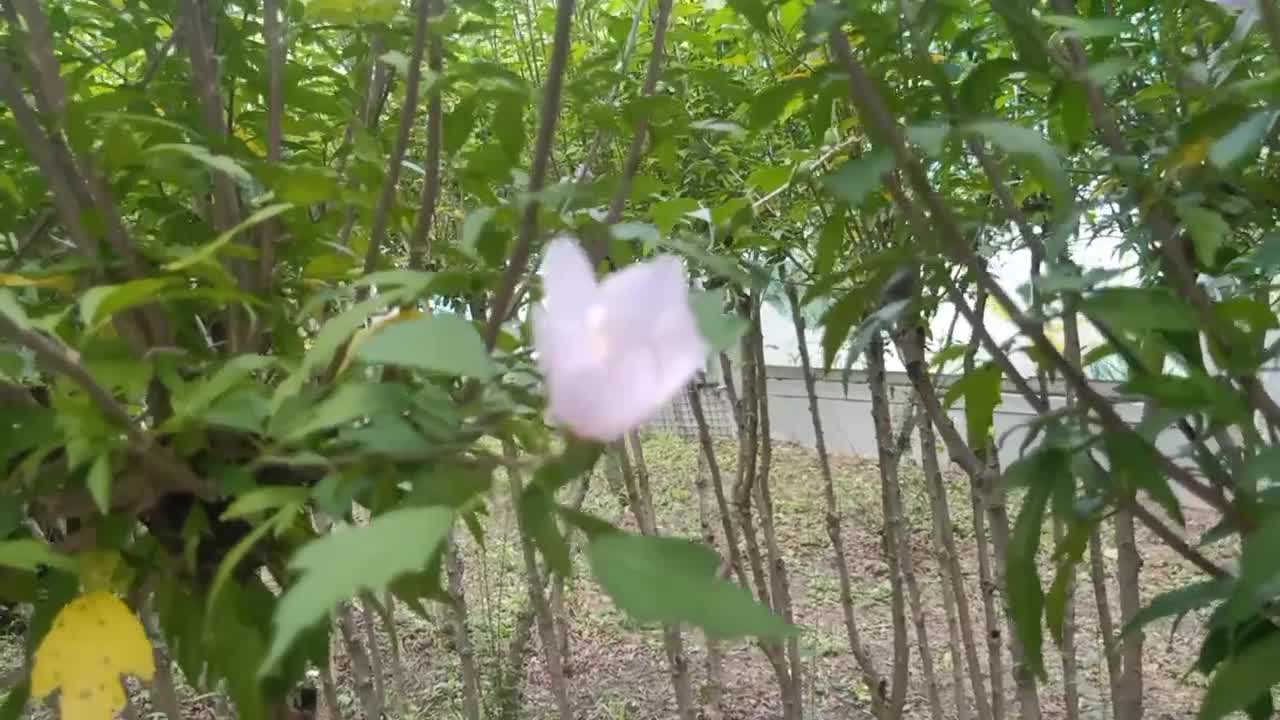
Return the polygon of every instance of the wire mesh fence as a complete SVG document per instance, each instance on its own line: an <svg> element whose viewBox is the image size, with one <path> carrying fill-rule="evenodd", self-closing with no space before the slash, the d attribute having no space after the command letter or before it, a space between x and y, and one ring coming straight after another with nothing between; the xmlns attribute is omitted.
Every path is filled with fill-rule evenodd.
<svg viewBox="0 0 1280 720"><path fill-rule="evenodd" d="M699 393L705 417L712 437L718 439L733 438L737 434L731 406L724 385L696 382L694 386ZM687 392L681 392L674 400L649 422L647 430L670 433L685 439L696 440L698 436L698 428L691 409Z"/></svg>

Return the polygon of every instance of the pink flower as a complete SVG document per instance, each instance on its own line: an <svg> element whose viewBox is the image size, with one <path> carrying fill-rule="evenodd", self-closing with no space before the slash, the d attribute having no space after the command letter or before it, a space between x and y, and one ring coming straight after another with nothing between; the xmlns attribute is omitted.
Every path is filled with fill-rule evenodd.
<svg viewBox="0 0 1280 720"><path fill-rule="evenodd" d="M649 419L669 401L703 368L708 350L690 306L687 281L680 260L668 255L628 267L597 282L590 262L580 246L571 239L559 238L548 245L541 269L546 300L533 314L534 343L539 366L547 383L549 419L581 437L612 443Z"/></svg>

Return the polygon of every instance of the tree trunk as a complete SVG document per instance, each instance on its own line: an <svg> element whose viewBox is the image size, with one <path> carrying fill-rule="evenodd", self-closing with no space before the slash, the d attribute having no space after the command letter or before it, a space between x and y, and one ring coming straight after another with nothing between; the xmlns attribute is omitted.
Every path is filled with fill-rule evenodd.
<svg viewBox="0 0 1280 720"><path fill-rule="evenodd" d="M551 609L544 592L544 585L538 566L532 538L520 519L520 512L515 512L519 529L521 550L530 602L541 645L559 720L574 720L561 658L559 652L560 646ZM508 466L507 473L512 501L517 508L523 488L521 479L515 470ZM504 453L513 458L516 453L512 442L504 439Z"/></svg>
<svg viewBox="0 0 1280 720"><path fill-rule="evenodd" d="M462 707L464 720L481 720L481 701L480 678L467 624L468 609L465 591L465 571L461 555L451 537L446 556L446 570L448 591L452 599L450 618L454 639L455 648L458 655L463 685Z"/></svg>
<svg viewBox="0 0 1280 720"><path fill-rule="evenodd" d="M932 424L925 413L919 419L919 430L922 464L931 505L940 572L943 576L944 595L954 607L958 628L959 643L952 641L957 666L960 659L959 648L963 648L963 656L968 673L978 720L992 720L992 711L982 676L982 665L978 654L967 591L956 545L945 484L937 453L937 443ZM998 658L1001 651L997 636L995 651ZM975 540L985 543L985 532ZM992 621L998 623L992 608Z"/></svg>
<svg viewBox="0 0 1280 720"><path fill-rule="evenodd" d="M893 436L885 376L884 355L885 347L882 337L878 334L871 340L868 351L868 371L867 378L870 390L873 422L876 437L881 481L884 522L882 534L882 545L890 580L891 590L890 610L892 622L894 651L890 690L889 715L895 718L901 717L906 700L909 677L909 645L905 607L906 603L897 538L899 532L897 515L893 507L889 490L898 474L898 459L892 448Z"/></svg>
<svg viewBox="0 0 1280 720"><path fill-rule="evenodd" d="M647 467L644 459L642 442L638 432L633 430L629 435L631 452L635 459L634 467L628 459L626 443L619 443L618 454L621 461L622 476L630 497L634 515L643 535L656 536L657 530ZM663 643L676 701L679 720L693 720L694 716L692 689L682 635L677 627L669 625L663 627Z"/></svg>
<svg viewBox="0 0 1280 720"><path fill-rule="evenodd" d="M1138 552L1132 513L1122 509L1115 514L1115 527L1117 554L1118 583L1122 627L1128 624L1141 609L1140 580L1141 557ZM1140 628L1126 634L1121 642L1122 671L1120 679L1118 720L1140 720L1143 716L1143 682L1142 659L1144 634Z"/></svg>
<svg viewBox="0 0 1280 720"><path fill-rule="evenodd" d="M1079 720L1080 712L1079 685L1074 595L1076 589L1075 570L1066 586L1061 648L1065 711L1065 720ZM1064 334L1064 355L1078 368L1081 364L1081 348L1074 302L1068 298L1063 318ZM1065 537L1066 530L1062 521L1055 517L1054 522L1055 545L1060 545ZM1075 406L1075 393L1068 389L1065 399L1068 406ZM1043 391L1045 407L1049 406L1047 391Z"/></svg>
<svg viewBox="0 0 1280 720"><path fill-rule="evenodd" d="M707 678L702 690L703 703L703 713L708 720L723 720L723 695L724 689L722 652L719 643L709 636L706 640L706 666ZM703 451L698 456L698 466L694 481L699 515L700 533L704 543L710 548L718 550L718 546L706 472L707 462ZM691 411L696 405L695 424L700 437L705 427L705 417L698 419L702 412L698 386L691 384L686 390ZM722 567L727 571L727 560L722 560Z"/></svg>
<svg viewBox="0 0 1280 720"><path fill-rule="evenodd" d="M869 650L862 640L856 619L852 597L852 587L842 537L842 524L835 496L833 477L826 445L813 371L808 351L804 320L800 310L798 294L793 286L787 284L786 289L791 308L793 324L797 337L803 376L823 484L827 532L834 554L840 589L840 602L849 646L862 673L871 701L873 715L882 720L889 720L886 705L886 682Z"/></svg>
<svg viewBox="0 0 1280 720"><path fill-rule="evenodd" d="M757 333L750 329L742 338L742 387L741 403L743 430L740 437L738 471L733 497L757 599L764 605L778 611L773 605L769 582L765 573L765 564L755 526L751 505L757 477L759 453L759 404L757 386L759 374L756 368L758 354L755 348ZM783 644L772 640L762 640L759 644L776 675L783 706L784 720L799 720L799 704L793 693L794 689ZM748 299L746 314L752 319L752 327L759 320L754 299Z"/></svg>
<svg viewBox="0 0 1280 720"><path fill-rule="evenodd" d="M923 408L941 435L949 453L980 487L985 501L987 518L990 524L995 574L999 587L1007 587L1005 575L1005 561L1010 533L1007 512L998 482L998 474L994 472L986 456L987 438L974 438L967 443L960 435L954 424L941 405L931 379L924 370L923 343L919 336L920 328L909 339L899 335L899 343L908 375L920 397ZM1006 603L1006 636L1014 664L1013 671L1022 720L1039 720L1041 715L1036 678L1025 662L1025 654L1017 635L1012 631L1013 621Z"/></svg>
<svg viewBox="0 0 1280 720"><path fill-rule="evenodd" d="M1091 535L1089 548L1090 560L1090 573L1098 615L1098 628L1103 647L1103 652L1107 670L1109 695L1114 720L1119 720L1122 716L1123 711L1121 702L1122 670L1115 643L1116 639L1115 628L1107 587L1107 575L1100 531L1095 529Z"/></svg>
<svg viewBox="0 0 1280 720"><path fill-rule="evenodd" d="M762 329L757 305L754 325L757 379L755 391L759 405L760 462L756 485L759 491L761 526L764 535L769 568L773 606L788 623L794 624L794 614L787 568L777 540L771 491L772 444L767 377ZM799 651L799 638L792 634L785 641L791 684L791 698L794 705L793 716L798 720L803 713L803 667Z"/></svg>

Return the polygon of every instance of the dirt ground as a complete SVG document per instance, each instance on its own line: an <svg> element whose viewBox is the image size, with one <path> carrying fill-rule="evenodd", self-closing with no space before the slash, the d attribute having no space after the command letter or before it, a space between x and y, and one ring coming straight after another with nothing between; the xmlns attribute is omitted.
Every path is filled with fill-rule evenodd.
<svg viewBox="0 0 1280 720"><path fill-rule="evenodd" d="M780 443L774 449L772 479L777 532L790 577L797 621L803 628L805 718L862 720L869 717L866 692L845 638L834 559L825 531L821 477L813 451ZM577 577L566 586L563 609L569 619L570 685L575 716L584 720L655 720L675 717L675 706L659 630L626 619L595 586L579 556ZM860 632L885 672L893 654L888 604L889 582L881 551L879 479L876 462L853 458L832 459ZM516 620L526 603L512 516L501 499L492 517L483 549L468 538L463 542L471 635L480 667L488 680L505 661ZM387 686L394 690L389 716L447 720L461 717L461 681L446 618L442 610L425 619L398 607L401 667L397 679L386 634L380 631ZM1206 682L1189 670L1198 649L1199 618L1188 617L1172 636L1169 620L1149 626L1144 658L1146 716L1155 720L1193 718ZM958 661L947 649L947 624L931 537L928 505L918 468L906 464L903 471L912 553L923 596L931 653L947 718L957 717L951 667ZM644 441L659 525L663 533L697 539L700 533L694 481L700 469L695 443L657 434ZM761 651L745 641L725 648L726 720L764 720L780 716L774 676ZM1081 581L1075 593L1081 717L1090 720L1112 717L1106 691L1105 650L1097 632L1097 611L1092 587ZM949 499L975 626L983 627L967 479L955 471L948 475ZM1157 541L1141 534L1143 601L1197 577L1196 572ZM553 718L553 706L535 632L523 667L525 687L521 717L537 720ZM1039 688L1045 718L1063 718L1060 655L1051 643L1045 650L1050 680ZM594 478L587 509L630 527L630 519L601 476ZM361 714L345 653L335 653L334 666L343 718L359 718ZM913 651L911 689L905 719L929 718L917 651ZM216 697L182 687L187 717L218 718ZM684 638L696 689L704 680L705 647L700 633L687 631ZM1108 544L1111 614L1119 617L1113 550ZM1193 538L1206 531L1213 518L1191 514L1187 533ZM729 482L737 448L726 444L717 451ZM12 664L16 647L12 638L0 650L0 672ZM1021 716L1012 697L1013 680L1005 679L1007 718ZM985 639L977 641L985 664ZM29 706L27 717L45 714ZM143 718L149 708L139 696Z"/></svg>

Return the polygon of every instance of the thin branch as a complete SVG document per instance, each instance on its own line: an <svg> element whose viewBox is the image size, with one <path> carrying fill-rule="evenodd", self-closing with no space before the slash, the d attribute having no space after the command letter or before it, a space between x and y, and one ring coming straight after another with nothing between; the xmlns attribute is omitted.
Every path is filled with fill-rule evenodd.
<svg viewBox="0 0 1280 720"><path fill-rule="evenodd" d="M429 236L433 224L440 191L441 171L442 126L443 118L441 94L439 80L443 67L443 49L441 39L433 35L428 39L427 56L428 69L433 73L432 86L428 100L425 169L426 173L420 198L419 209L409 244L409 268L422 269L426 258L431 252Z"/></svg>
<svg viewBox="0 0 1280 720"><path fill-rule="evenodd" d="M134 85L134 89L144 90L154 79L176 45L180 31L180 23L172 30L170 35L155 56L151 58L141 78Z"/></svg>
<svg viewBox="0 0 1280 720"><path fill-rule="evenodd" d="M1161 193L1155 192L1149 181L1136 174L1130 191L1134 206L1143 210L1144 219L1151 230L1152 243L1162 258L1166 272L1180 294L1184 296L1197 314L1201 329L1215 345L1229 352L1233 345L1222 333L1223 324L1215 313L1213 302L1197 281L1196 272L1175 240L1178 228ZM1080 40L1069 35L1066 40L1071 60L1068 70L1073 72L1086 91L1086 99L1094 125L1113 154L1117 156L1129 155L1130 151L1114 115L1109 108L1097 83L1088 77L1088 56ZM1241 386L1255 409L1261 412L1271 426L1280 428L1280 407L1263 387L1256 376L1233 372L1229 375ZM1265 22L1273 40L1280 35L1280 12L1271 0L1258 0ZM1058 13L1071 16L1076 14L1074 1L1070 0L1053 0ZM1251 520L1243 529L1247 531L1253 524ZM1156 198L1154 203L1145 198Z"/></svg>
<svg viewBox="0 0 1280 720"><path fill-rule="evenodd" d="M400 173L409 142L417 111L422 62L427 42L428 20L430 5L429 0L417 0L415 37L406 76L404 101L395 143L374 215L363 270L367 274L375 270L381 246L387 227L391 210L395 203Z"/></svg>
<svg viewBox="0 0 1280 720"><path fill-rule="evenodd" d="M632 186L633 180L642 159L649 128L647 113L638 119L619 182L611 201L605 223L611 225L621 219ZM654 32L653 45L641 93L642 97L649 98L655 94L665 54L665 38L673 0L659 0L657 14L654 21ZM591 249L592 260L597 263L603 259L607 250L607 235L601 234Z"/></svg>
<svg viewBox="0 0 1280 720"><path fill-rule="evenodd" d="M207 483L193 472L190 467L168 449L158 444L135 423L125 408L102 385L98 383L80 361L76 353L59 342L21 326L4 314L0 314L0 335L30 349L47 369L65 375L81 388L105 417L125 430L128 439L130 452L138 458L154 478L163 478L169 487L152 488L156 492L172 491L189 493L202 497L211 497L211 490Z"/></svg>
<svg viewBox="0 0 1280 720"><path fill-rule="evenodd" d="M263 34L267 55L267 161L274 166L282 161L284 99L283 80L286 58L286 51L279 4L279 0L263 0ZM263 227L260 238L259 265L257 287L266 289L271 286L274 273L276 246L280 239L281 227L278 221L272 220Z"/></svg>
<svg viewBox="0 0 1280 720"><path fill-rule="evenodd" d="M54 210L46 210L41 212L28 230L20 240L14 254L4 268L4 272L13 272L19 267L22 261L35 246L50 226L55 216Z"/></svg>
<svg viewBox="0 0 1280 720"><path fill-rule="evenodd" d="M1079 369L1066 360L1044 333L1040 323L1025 314L986 269L962 234L957 220L933 187L926 172L907 145L904 137L874 83L854 54L843 31L837 27L830 32L832 51L848 72L851 97L864 121L893 152L899 168L906 176L929 210L931 222L926 223L920 210L900 191L895 193L895 200L919 232L933 229L942 236L945 248L985 287L1019 329L1077 391L1082 402L1097 414L1102 425L1107 431L1123 433L1140 439L1160 468L1191 492L1211 506L1230 517L1237 526L1248 530L1255 522L1232 505L1226 505L1188 470L1161 453L1124 421L1110 404L1092 387Z"/></svg>
<svg viewBox="0 0 1280 720"><path fill-rule="evenodd" d="M492 349L497 343L503 321L507 316L517 283L526 271L534 239L538 232L538 213L541 203L539 196L543 188L547 174L559 115L565 70L568 63L575 0L557 0L554 41L543 98L528 185L524 211L518 239L510 257L501 284L492 304L485 339L487 348Z"/></svg>

